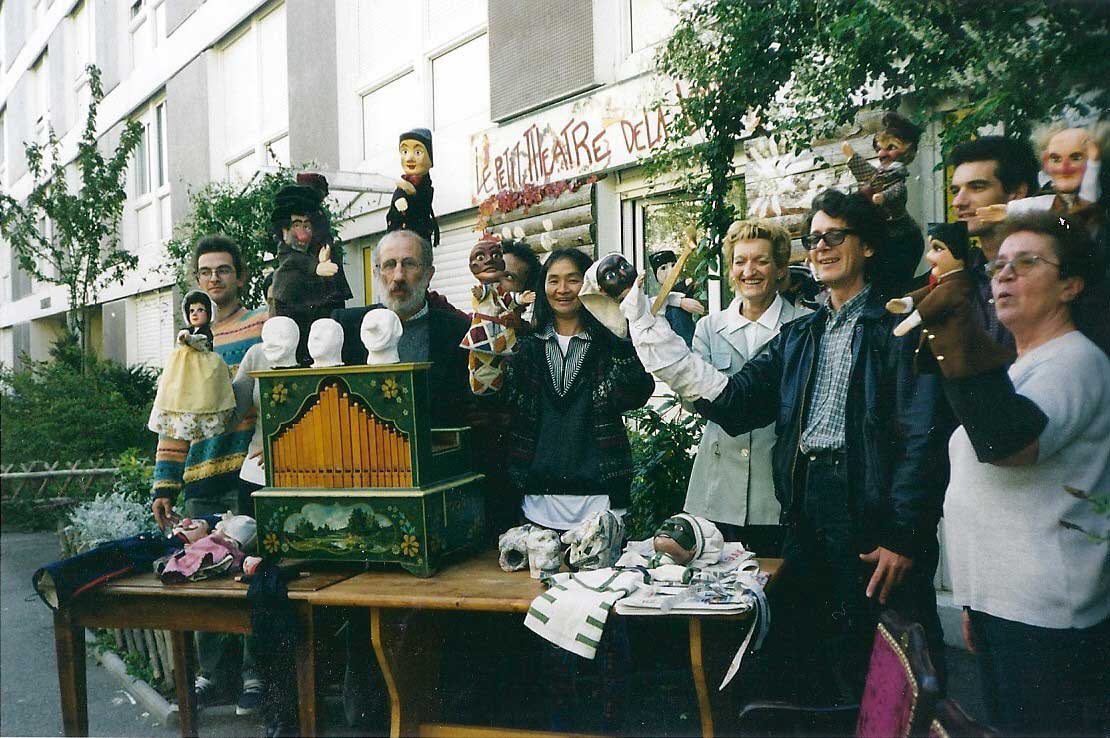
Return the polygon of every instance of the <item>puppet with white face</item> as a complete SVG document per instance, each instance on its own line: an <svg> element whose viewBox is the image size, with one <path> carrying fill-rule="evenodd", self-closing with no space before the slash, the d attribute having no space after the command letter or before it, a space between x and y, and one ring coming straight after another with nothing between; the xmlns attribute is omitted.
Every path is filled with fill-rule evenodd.
<svg viewBox="0 0 1110 738"><path fill-rule="evenodd" d="M1101 195L1099 180L1101 169L1101 154L1110 126L1103 124L1088 128L1070 127L1063 120L1037 130L1033 139L1040 152L1043 173L1050 180L1037 195L1000 204L981 207L976 212L976 217L989 222L997 222L1020 215L1051 210L1068 216L1071 221L1084 223L1093 233L1099 222L1097 209L1092 207L1099 202Z"/></svg>
<svg viewBox="0 0 1110 738"><path fill-rule="evenodd" d="M216 305L208 294L200 290L192 290L182 300L182 316L189 327L178 333L176 346L171 353L159 381L158 389L147 427L159 434L182 440L193 441L218 435L224 432L228 422L234 415L236 404L232 388L229 368L221 357L213 351L211 326L216 319Z"/></svg>
<svg viewBox="0 0 1110 738"><path fill-rule="evenodd" d="M969 249L967 223L963 221L955 223L930 223L928 229L929 239L926 257L932 267L928 285L902 298L889 300L885 309L896 314L912 313L894 328L894 335L903 336L919 325L924 325L915 358L915 368L922 373L940 371L950 379L966 377L1009 365L1016 358L1012 351L994 342L973 316L973 295L976 289L975 281L964 268Z"/></svg>

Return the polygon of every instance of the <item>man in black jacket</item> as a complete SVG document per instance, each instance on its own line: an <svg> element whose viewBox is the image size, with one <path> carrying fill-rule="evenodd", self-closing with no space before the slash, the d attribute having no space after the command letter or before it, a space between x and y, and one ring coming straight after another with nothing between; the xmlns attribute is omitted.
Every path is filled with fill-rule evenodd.
<svg viewBox="0 0 1110 738"><path fill-rule="evenodd" d="M773 478L788 530L784 553L786 573L776 588L772 643L789 644L789 661L776 666L807 683L811 697L814 683L798 659L814 658L833 699L849 702L859 699L880 606L894 607L925 626L936 667L943 671L943 644L932 581L938 557L937 528L947 476L946 441L953 424L937 416L942 403L935 377L914 375L911 362L918 335L892 336L897 317L885 311L884 276L886 233L883 215L864 197L829 190L816 197L802 237L818 279L829 288L830 301L817 311L784 326L763 352L730 377L708 371L688 356L655 375L681 388L698 412L734 435L775 422L778 439L773 454Z"/></svg>

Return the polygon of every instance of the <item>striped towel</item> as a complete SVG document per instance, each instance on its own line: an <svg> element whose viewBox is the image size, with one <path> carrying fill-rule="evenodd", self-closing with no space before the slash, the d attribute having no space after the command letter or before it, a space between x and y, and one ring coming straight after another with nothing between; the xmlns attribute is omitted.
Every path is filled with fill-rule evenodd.
<svg viewBox="0 0 1110 738"><path fill-rule="evenodd" d="M588 659L594 659L609 612L616 601L629 595L639 587L643 576L637 571L617 571L611 568L573 573L561 573L544 579L550 588L532 602L525 619L525 626L557 646Z"/></svg>

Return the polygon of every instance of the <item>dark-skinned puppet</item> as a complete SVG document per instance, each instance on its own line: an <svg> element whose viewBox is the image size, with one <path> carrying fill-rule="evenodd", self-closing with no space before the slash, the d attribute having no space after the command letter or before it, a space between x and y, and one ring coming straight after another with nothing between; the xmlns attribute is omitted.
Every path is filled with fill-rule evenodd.
<svg viewBox="0 0 1110 738"><path fill-rule="evenodd" d="M194 441L222 434L235 411L235 398L232 390L230 370L220 355L213 351L211 326L216 320L216 305L209 295L201 290L191 290L182 301L183 317L188 327L178 332L176 344L169 357L159 380L157 393L148 422L148 428L157 433L180 440Z"/></svg>
<svg viewBox="0 0 1110 738"><path fill-rule="evenodd" d="M433 247L440 243L440 232L432 205L434 190L429 172L433 165L432 132L425 128L415 128L400 134L398 149L403 173L392 196L390 206L386 216L387 231L413 230L432 243Z"/></svg>
<svg viewBox="0 0 1110 738"><path fill-rule="evenodd" d="M330 316L332 311L343 307L351 293L338 259L338 252L333 250L330 223L321 206L327 191L327 183L321 175L298 176L298 183L285 186L276 195L272 221L275 237L279 238L277 267L273 277L273 297L276 315L290 317L297 323L300 333L297 356L300 363L308 361L307 340L314 320Z"/></svg>
<svg viewBox="0 0 1110 738"><path fill-rule="evenodd" d="M460 345L469 351L469 378L472 392L477 395L491 394L499 390L503 380L504 364L515 350L517 333L525 307L535 301L535 292L512 293L502 286L506 269L501 238L492 234L484 234L473 247L469 259L470 271L480 283L472 289L472 324Z"/></svg>
<svg viewBox="0 0 1110 738"><path fill-rule="evenodd" d="M694 322L692 316L705 314L705 308L692 295L696 288L691 278L685 278L676 282L667 298L664 315L674 331L690 346L694 333ZM665 284L668 277L677 264L677 255L672 250L661 250L649 254L648 259L657 282L661 285Z"/></svg>
<svg viewBox="0 0 1110 738"><path fill-rule="evenodd" d="M908 166L915 158L922 130L902 115L890 110L882 116L882 129L874 136L872 144L879 160L877 168L858 154L848 142L842 144L842 152L848 159L848 167L859 186L859 190L883 210L888 222L890 251L889 274L893 284L905 284L909 282L920 259L922 250L921 229L906 211Z"/></svg>
<svg viewBox="0 0 1110 738"><path fill-rule="evenodd" d="M888 301L886 310L899 314L910 313L893 331L896 336L904 335L920 324L924 326L915 358L915 368L920 372L934 372L939 369L946 377L959 378L1006 367L1016 359L1014 352L994 342L974 317L972 297L977 288L973 278L964 267L970 249L966 222L929 224L926 257L932 267L928 285L901 298Z"/></svg>

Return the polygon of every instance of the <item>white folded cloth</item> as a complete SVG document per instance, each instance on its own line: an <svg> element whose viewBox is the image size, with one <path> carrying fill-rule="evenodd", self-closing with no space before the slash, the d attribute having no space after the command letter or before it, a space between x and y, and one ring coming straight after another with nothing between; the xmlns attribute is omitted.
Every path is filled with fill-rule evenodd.
<svg viewBox="0 0 1110 738"><path fill-rule="evenodd" d="M642 575L637 571L620 572L608 568L575 573L561 573L544 579L551 587L533 601L525 618L525 626L552 643L587 659L595 658L609 612L616 601L629 595L640 586Z"/></svg>

